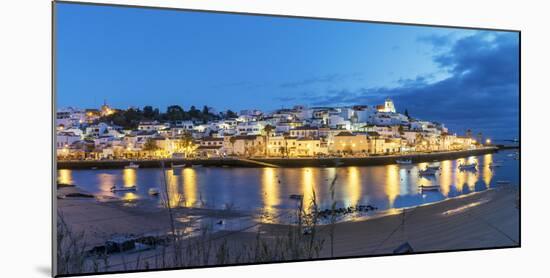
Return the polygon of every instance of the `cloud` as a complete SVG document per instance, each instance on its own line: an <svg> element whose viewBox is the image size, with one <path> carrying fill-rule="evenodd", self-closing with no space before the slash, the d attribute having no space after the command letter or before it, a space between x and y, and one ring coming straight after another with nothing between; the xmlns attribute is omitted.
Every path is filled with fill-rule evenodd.
<svg viewBox="0 0 550 278"><path fill-rule="evenodd" d="M426 43L430 45L435 49L440 49L447 46L451 45L453 40L453 35L451 32L450 34L442 35L430 34L432 35L420 36L417 40L417 41Z"/></svg>
<svg viewBox="0 0 550 278"><path fill-rule="evenodd" d="M281 83L280 86L282 88L297 88L320 83L331 83L338 82L352 78L359 78L361 74L357 73L351 74L330 74L322 76L314 77L306 79Z"/></svg>
<svg viewBox="0 0 550 278"><path fill-rule="evenodd" d="M328 91L323 99L314 102L318 105L330 105L335 103L347 105L358 104L373 104L382 102L387 96L393 98L398 108L402 110L407 109L415 117L446 123L449 127L458 132L462 132L468 128L472 128L476 132L480 131L494 137L514 137L518 136L519 106L519 90L518 37L517 33L491 32L479 32L452 42L447 39L439 37L422 38L422 40L431 42L435 48L450 43L447 50L433 56L433 60L441 69L450 72L450 77L434 82L430 82L430 76L422 76L408 80L399 80L397 88L361 88L353 90Z"/></svg>

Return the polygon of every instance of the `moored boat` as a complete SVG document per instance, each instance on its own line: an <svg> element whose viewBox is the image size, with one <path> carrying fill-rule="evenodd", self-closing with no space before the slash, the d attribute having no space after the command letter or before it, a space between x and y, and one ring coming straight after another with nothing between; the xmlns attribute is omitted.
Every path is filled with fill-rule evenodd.
<svg viewBox="0 0 550 278"><path fill-rule="evenodd" d="M139 168L139 165L132 162L130 164L125 166L124 168L127 169L135 169Z"/></svg>
<svg viewBox="0 0 550 278"><path fill-rule="evenodd" d="M510 185L511 183L510 181L504 180L503 180L496 181L496 184L499 185Z"/></svg>
<svg viewBox="0 0 550 278"><path fill-rule="evenodd" d="M421 185L418 187L420 190L421 191L438 191L440 190L440 186L438 185L433 185L427 186Z"/></svg>
<svg viewBox="0 0 550 278"><path fill-rule="evenodd" d="M475 162L473 163L465 164L461 164L458 166L459 170L476 170L477 167L477 163Z"/></svg>
<svg viewBox="0 0 550 278"><path fill-rule="evenodd" d="M412 164L412 159L397 159L396 162L398 164Z"/></svg>
<svg viewBox="0 0 550 278"><path fill-rule="evenodd" d="M158 189L156 188L151 188L148 190L148 194L152 196L158 196L160 193Z"/></svg>
<svg viewBox="0 0 550 278"><path fill-rule="evenodd" d="M129 186L125 186L117 188L117 187L113 185L111 188L111 192L122 192L135 191L137 190L137 186L135 185Z"/></svg>
<svg viewBox="0 0 550 278"><path fill-rule="evenodd" d="M418 171L420 172L418 173L422 176L429 176L436 175L437 172L438 171L433 169L427 168L423 170Z"/></svg>
<svg viewBox="0 0 550 278"><path fill-rule="evenodd" d="M172 169L175 170L179 169L192 167L192 164L189 164L186 163L182 164L172 164Z"/></svg>

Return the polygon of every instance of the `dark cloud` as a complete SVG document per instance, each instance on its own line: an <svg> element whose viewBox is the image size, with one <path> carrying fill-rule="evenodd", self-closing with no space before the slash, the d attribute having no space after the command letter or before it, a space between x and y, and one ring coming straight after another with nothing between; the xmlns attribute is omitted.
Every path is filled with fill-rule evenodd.
<svg viewBox="0 0 550 278"><path fill-rule="evenodd" d="M441 68L452 75L448 78L437 82L429 83L430 76L423 76L408 80L400 80L397 88L363 88L351 91L345 90L327 92L327 97L314 103L318 105L367 103L371 104L381 102L387 97L393 98L398 109L402 110L407 109L415 117L442 122L455 131L462 132L468 128L472 128L476 132L481 132L495 138L502 137L509 138L518 136L519 106L519 92L518 35L514 33L481 32L457 40L443 53L435 55L433 59ZM437 47L450 42L444 39L432 37L430 41Z"/></svg>

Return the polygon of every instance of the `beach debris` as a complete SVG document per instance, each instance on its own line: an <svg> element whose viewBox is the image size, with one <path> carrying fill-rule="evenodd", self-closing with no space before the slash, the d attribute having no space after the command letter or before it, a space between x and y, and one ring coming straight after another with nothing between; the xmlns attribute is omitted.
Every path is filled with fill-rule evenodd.
<svg viewBox="0 0 550 278"><path fill-rule="evenodd" d="M303 195L299 194L293 194L289 195L289 197L290 199L301 200L303 199Z"/></svg>
<svg viewBox="0 0 550 278"><path fill-rule="evenodd" d="M148 194L151 196L158 196L160 193L158 189L156 188L151 188L148 190Z"/></svg>
<svg viewBox="0 0 550 278"><path fill-rule="evenodd" d="M122 236L118 236L116 237L115 237L110 240L106 241L105 246L105 251L108 253L116 253L128 251L135 248L135 239L130 237Z"/></svg>
<svg viewBox="0 0 550 278"><path fill-rule="evenodd" d="M72 193L68 193L63 196L63 200L65 198L94 198L95 196L91 194L76 192Z"/></svg>
<svg viewBox="0 0 550 278"><path fill-rule="evenodd" d="M71 187L75 187L75 185L73 184L61 183L57 183L57 188L64 188Z"/></svg>
<svg viewBox="0 0 550 278"><path fill-rule="evenodd" d="M367 212L377 210L378 208L374 206L370 205L359 205L355 206L351 206L343 208L327 209L316 212L316 216L322 218L326 218L330 216L338 216L350 214L360 212Z"/></svg>
<svg viewBox="0 0 550 278"><path fill-rule="evenodd" d="M158 245L166 245L170 240L170 235L158 236L148 236L136 237L132 235L126 236L116 236L109 240L103 245L96 246L86 252L88 255L92 255L111 254L132 251L141 251L148 250Z"/></svg>
<svg viewBox="0 0 550 278"><path fill-rule="evenodd" d="M393 254L407 254L414 253L414 250L411 245L407 242L404 243L395 249L393 250Z"/></svg>

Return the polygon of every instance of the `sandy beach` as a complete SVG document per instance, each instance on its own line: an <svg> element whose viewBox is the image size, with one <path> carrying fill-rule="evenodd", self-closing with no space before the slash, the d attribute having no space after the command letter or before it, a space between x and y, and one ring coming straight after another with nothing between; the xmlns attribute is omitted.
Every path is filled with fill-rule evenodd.
<svg viewBox="0 0 550 278"><path fill-rule="evenodd" d="M454 198L432 204L406 209L404 214L399 212L395 214L362 221L340 223L334 224L334 256L354 256L392 254L394 250L402 244L408 242L415 252L469 249L492 247L519 246L519 211L516 207L517 190L511 187L501 187L495 189ZM283 225L264 225L263 228L270 234L283 233L287 228ZM328 236L330 228L329 224L320 227L321 236ZM326 257L330 256L329 242L327 242L321 256Z"/></svg>
<svg viewBox="0 0 550 278"><path fill-rule="evenodd" d="M395 249L406 242L411 246L414 252L473 249L493 247L512 247L519 246L519 211L517 207L517 187L503 186L481 192L473 193L431 204L410 208L390 211L387 215L361 220L324 225L318 225L316 238L325 240L317 258L379 255L393 254ZM83 232L85 236L86 246L94 246L103 244L115 235L164 235L171 231L169 214L166 209L148 204L130 204L93 198L67 198L58 200L58 210L74 232ZM240 251L253 245L259 236L265 242L275 244L277 240L285 237L294 226L278 224L253 224L248 228L237 227L232 229L214 231L208 235L208 242L212 244L214 251L225 242L230 249ZM178 209L173 214L179 229L183 227L190 228L186 231L201 230L200 226L189 224L201 219L229 221L233 218L251 218L252 216L237 212L200 209ZM145 251L110 256L110 267L101 271L122 270L126 263L138 258L143 266L155 268L154 260L158 260L159 248ZM76 188L64 188L58 190L59 194L81 191ZM171 256L170 249L162 249L163 256ZM200 234L192 239L200 243L201 238ZM333 230L334 240L332 245L330 239L331 230ZM206 264L217 264L214 258ZM213 258L217 255L213 252L209 256Z"/></svg>

